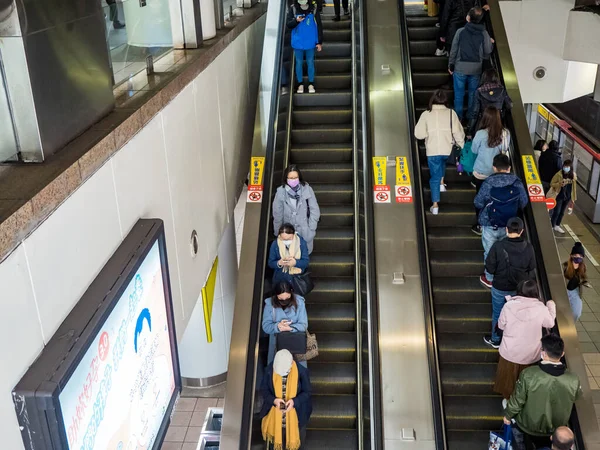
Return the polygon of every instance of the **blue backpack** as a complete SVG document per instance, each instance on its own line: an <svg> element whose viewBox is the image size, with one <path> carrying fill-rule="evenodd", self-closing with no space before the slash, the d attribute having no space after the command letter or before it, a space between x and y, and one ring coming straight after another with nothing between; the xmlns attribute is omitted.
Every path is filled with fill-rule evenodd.
<svg viewBox="0 0 600 450"><path fill-rule="evenodd" d="M304 16L304 20L297 25L292 31L291 36L291 45L293 49L306 50L314 49L318 42L318 32L317 25L314 14L312 12ZM293 9L294 15L297 16L298 12L294 6Z"/></svg>
<svg viewBox="0 0 600 450"><path fill-rule="evenodd" d="M501 187L492 187L490 193L491 201L485 206L488 210L488 217L491 225L500 228L506 227L508 220L516 216L519 208L519 200L520 194L515 181L513 184Z"/></svg>

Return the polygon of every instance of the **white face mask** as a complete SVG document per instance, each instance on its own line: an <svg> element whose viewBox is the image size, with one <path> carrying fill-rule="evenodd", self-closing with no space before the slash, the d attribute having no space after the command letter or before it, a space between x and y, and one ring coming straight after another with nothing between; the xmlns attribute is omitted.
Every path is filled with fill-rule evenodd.
<svg viewBox="0 0 600 450"><path fill-rule="evenodd" d="M293 241L294 240L283 240L284 245L288 248L290 247Z"/></svg>

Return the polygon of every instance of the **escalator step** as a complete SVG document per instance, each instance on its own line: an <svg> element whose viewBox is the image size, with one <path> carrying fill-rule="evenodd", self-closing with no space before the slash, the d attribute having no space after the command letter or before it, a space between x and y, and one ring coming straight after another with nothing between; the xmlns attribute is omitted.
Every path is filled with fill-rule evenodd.
<svg viewBox="0 0 600 450"><path fill-rule="evenodd" d="M314 253L311 255L310 266L310 271L314 277L350 277L354 276L354 253Z"/></svg>
<svg viewBox="0 0 600 450"><path fill-rule="evenodd" d="M353 179L353 163L308 163L302 165L302 172L305 177L315 183L352 183ZM319 128L315 133L321 132L324 128ZM330 132L330 127L325 129ZM348 131L352 133L351 127Z"/></svg>
<svg viewBox="0 0 600 450"><path fill-rule="evenodd" d="M354 450L358 449L358 438L356 430L331 430L307 429L306 447L317 449L340 450Z"/></svg>
<svg viewBox="0 0 600 450"><path fill-rule="evenodd" d="M439 17L430 17L424 14L425 15L408 15L406 19L408 27L434 27L439 21Z"/></svg>
<svg viewBox="0 0 600 450"><path fill-rule="evenodd" d="M327 332L351 332L355 330L355 317L356 311L353 303L313 303L307 308L309 328L311 332L319 333L320 331Z"/></svg>
<svg viewBox="0 0 600 450"><path fill-rule="evenodd" d="M491 302L480 304L470 304L468 308L459 308L454 304L439 304L435 306L436 331L443 333L481 333L482 336L491 330L491 325L492 309Z"/></svg>
<svg viewBox="0 0 600 450"><path fill-rule="evenodd" d="M449 449L464 450L480 450L489 440L489 431L473 430L447 430L447 441ZM500 431L497 425L489 430L493 431Z"/></svg>
<svg viewBox="0 0 600 450"><path fill-rule="evenodd" d="M311 183L311 187L312 187L320 206L323 205L331 205L352 204L353 200L353 184L337 184L315 183Z"/></svg>
<svg viewBox="0 0 600 450"><path fill-rule="evenodd" d="M441 227L437 228L431 228L428 234L429 249L432 251L447 250L454 248L459 248L463 250L479 250L483 252L481 237L472 232L469 227L462 227L444 228Z"/></svg>
<svg viewBox="0 0 600 450"><path fill-rule="evenodd" d="M433 55L433 54L428 56L411 56L410 60L411 62L411 70L415 72L423 72L427 71L440 72L448 70L448 57L438 57Z"/></svg>
<svg viewBox="0 0 600 450"><path fill-rule="evenodd" d="M352 429L356 428L357 412L356 395L312 395L313 411L308 426L311 429L319 428L320 429Z"/></svg>
<svg viewBox="0 0 600 450"><path fill-rule="evenodd" d="M335 57L351 57L351 42L327 42L322 47L322 51L316 54L316 59L322 58Z"/></svg>
<svg viewBox="0 0 600 450"><path fill-rule="evenodd" d="M491 302L491 295L490 290L482 286L479 280L479 276L475 277L465 277L457 278L433 277L433 295L435 304L446 303L457 304L458 302L467 304L470 303L480 303Z"/></svg>
<svg viewBox="0 0 600 450"><path fill-rule="evenodd" d="M351 126L352 118L352 108L347 106L340 106L336 107L324 107L320 108L310 107L299 107L294 109L293 114L293 122L298 125L343 124ZM317 78L316 83L318 83L318 77ZM322 85L318 84L319 88Z"/></svg>
<svg viewBox="0 0 600 450"><path fill-rule="evenodd" d="M475 196L475 189L467 183L463 183L462 185L448 184L447 192L441 193L442 199L444 203L448 202L449 203L456 204L460 203L469 205L469 206L473 205L473 200ZM424 198L427 203L431 203L431 190L427 185L424 189ZM453 172L453 169L449 170Z"/></svg>
<svg viewBox="0 0 600 450"><path fill-rule="evenodd" d="M430 254L430 265L433 276L454 277L474 276L483 273L483 255L481 251L432 251Z"/></svg>
<svg viewBox="0 0 600 450"><path fill-rule="evenodd" d="M320 278L314 277L311 279L313 279L315 286L312 292L307 297L306 301L308 305L319 303L327 303L331 302L336 303L347 303L354 304L355 296L355 282L353 277ZM313 307L307 305L307 309Z"/></svg>
<svg viewBox="0 0 600 450"><path fill-rule="evenodd" d="M322 73L320 74L346 73L350 73L352 69L352 63L350 57L327 58L320 57L315 59L315 70L317 74ZM447 62L446 67L447 69Z"/></svg>
<svg viewBox="0 0 600 450"><path fill-rule="evenodd" d="M323 43L340 42L347 42L351 41L351 29L349 28L332 29L323 27Z"/></svg>
<svg viewBox="0 0 600 450"><path fill-rule="evenodd" d="M356 367L354 363L321 363L309 361L310 378L313 394L348 395L354 395L356 392Z"/></svg>
<svg viewBox="0 0 600 450"><path fill-rule="evenodd" d="M493 389L496 373L496 365L491 363L483 363L479 364L444 364L440 366L443 392L450 393L457 395L495 395Z"/></svg>
<svg viewBox="0 0 600 450"><path fill-rule="evenodd" d="M319 253L332 252L352 252L354 249L354 228L320 228L314 240L314 251Z"/></svg>
<svg viewBox="0 0 600 450"><path fill-rule="evenodd" d="M431 40L436 41L438 37L439 32L439 28L431 27L409 27L408 30L409 40L422 41Z"/></svg>
<svg viewBox="0 0 600 450"><path fill-rule="evenodd" d="M300 164L317 161L322 162L336 163L341 162L352 162L352 146L346 143L340 144L320 144L297 144L292 146L290 151L292 160L296 163Z"/></svg>
<svg viewBox="0 0 600 450"><path fill-rule="evenodd" d="M409 45L410 47L410 54L416 56L435 56L436 48L437 50L436 42L431 40L417 41L413 41L411 40Z"/></svg>
<svg viewBox="0 0 600 450"><path fill-rule="evenodd" d="M413 73L413 85L417 88L424 88L433 87L437 89L440 86L447 84L449 87L452 81L450 74L446 71L441 72L425 72Z"/></svg>
<svg viewBox="0 0 600 450"><path fill-rule="evenodd" d="M339 362L354 363L356 359L356 336L355 332L322 332L316 333L319 349L319 356L313 361L320 363Z"/></svg>
<svg viewBox="0 0 600 450"><path fill-rule="evenodd" d="M346 91L319 89L316 93L312 94L307 93L301 94L294 94L294 107L311 106L315 107L330 106L352 106L352 95L350 90Z"/></svg>
<svg viewBox="0 0 600 450"><path fill-rule="evenodd" d="M487 346L483 341L483 334L477 333L437 333L438 344L440 360L441 364L450 363L497 363L499 355L497 350Z"/></svg>
<svg viewBox="0 0 600 450"><path fill-rule="evenodd" d="M314 84L318 89L336 89L347 90L352 88L351 81L351 74L337 74L339 73L331 74L322 73L315 75ZM306 86L309 81L307 75L303 79Z"/></svg>
<svg viewBox="0 0 600 450"><path fill-rule="evenodd" d="M444 203L442 198L438 215L432 215L428 208L426 211L426 219L427 227L441 227L464 226L472 226L475 222L476 217L473 205L461 204L456 205ZM483 254L481 257L482 261L481 264L483 264Z"/></svg>
<svg viewBox="0 0 600 450"><path fill-rule="evenodd" d="M351 20L342 20L338 22L333 21L333 15L322 15L321 17L322 21L322 25L323 31L332 30L347 29L347 30L351 29Z"/></svg>
<svg viewBox="0 0 600 450"><path fill-rule="evenodd" d="M471 182L471 177L465 174L459 174L454 166L448 164L445 174L444 179L447 184L451 187L460 185L461 186L465 185L469 186ZM423 146L421 155L421 171L423 179L427 187L430 177L430 173L426 158L424 144ZM473 190L473 197L470 202L472 203L475 193Z"/></svg>
<svg viewBox="0 0 600 450"><path fill-rule="evenodd" d="M497 428L502 422L502 408L501 404L502 398L500 395L496 396L474 396L444 395L444 403L446 419L446 428L454 430L492 430Z"/></svg>
<svg viewBox="0 0 600 450"><path fill-rule="evenodd" d="M321 215L319 225L319 229L333 227L350 227L353 225L354 215L354 208L351 206L320 205Z"/></svg>
<svg viewBox="0 0 600 450"><path fill-rule="evenodd" d="M300 125L294 124L292 131L292 145L313 144L321 143L325 144L332 143L352 143L352 129L351 125L344 124L336 125ZM309 96L312 94L304 94L304 96Z"/></svg>

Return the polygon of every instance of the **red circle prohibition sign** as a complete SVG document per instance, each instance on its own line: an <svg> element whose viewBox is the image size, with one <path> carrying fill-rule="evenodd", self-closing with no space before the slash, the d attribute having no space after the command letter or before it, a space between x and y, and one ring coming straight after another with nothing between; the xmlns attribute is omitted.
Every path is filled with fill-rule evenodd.
<svg viewBox="0 0 600 450"><path fill-rule="evenodd" d="M532 195L539 195L542 193L542 189L538 186L537 185L533 185L528 187L529 193Z"/></svg>
<svg viewBox="0 0 600 450"><path fill-rule="evenodd" d="M260 200L261 198L261 193L257 192L251 192L249 195L249 199L252 201L256 202Z"/></svg>
<svg viewBox="0 0 600 450"><path fill-rule="evenodd" d="M388 200L388 196L387 192L378 192L376 196L377 200L381 202L384 202Z"/></svg>
<svg viewBox="0 0 600 450"><path fill-rule="evenodd" d="M410 190L408 187L404 186L400 186L397 190L398 195L403 196L407 196L410 194Z"/></svg>

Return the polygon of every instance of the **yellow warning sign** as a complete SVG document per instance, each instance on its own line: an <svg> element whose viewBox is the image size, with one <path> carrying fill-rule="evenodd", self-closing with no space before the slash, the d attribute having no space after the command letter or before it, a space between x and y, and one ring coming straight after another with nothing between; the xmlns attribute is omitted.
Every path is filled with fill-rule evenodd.
<svg viewBox="0 0 600 450"><path fill-rule="evenodd" d="M549 113L548 120L549 118L549 122L551 125L555 125L554 124L558 118L554 115L551 113Z"/></svg>
<svg viewBox="0 0 600 450"><path fill-rule="evenodd" d="M201 291L204 315L207 340L208 343L212 343L212 333L211 322L214 299L214 296L216 284L216 278L218 266L218 258L216 258L214 262L210 273L206 283Z"/></svg>
<svg viewBox="0 0 600 450"><path fill-rule="evenodd" d="M530 185L531 184L538 184L541 182L538 174L533 155L526 155L522 156L524 171L525 169L525 176L526 184Z"/></svg>
<svg viewBox="0 0 600 450"><path fill-rule="evenodd" d="M263 177L264 165L265 157L252 157L251 160L250 176L250 180L249 186L262 186L263 182Z"/></svg>
<svg viewBox="0 0 600 450"><path fill-rule="evenodd" d="M407 160L407 158L403 156L396 156L396 185L399 186L403 185L404 186L410 186L411 182L410 181L410 175Z"/></svg>
<svg viewBox="0 0 600 450"><path fill-rule="evenodd" d="M549 114L548 110L541 105L538 105L537 110L539 115L540 115L546 119L547 121L549 118Z"/></svg>
<svg viewBox="0 0 600 450"><path fill-rule="evenodd" d="M384 157L373 157L374 181L374 186L386 186L386 169L387 159L384 155Z"/></svg>

